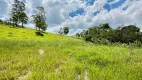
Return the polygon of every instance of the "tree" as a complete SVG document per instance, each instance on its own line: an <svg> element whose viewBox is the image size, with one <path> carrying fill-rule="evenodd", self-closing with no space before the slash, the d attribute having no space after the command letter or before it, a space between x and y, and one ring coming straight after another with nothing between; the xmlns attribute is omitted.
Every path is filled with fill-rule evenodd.
<svg viewBox="0 0 142 80"><path fill-rule="evenodd" d="M11 20L13 21L13 26L16 25L16 28L20 22L21 24L22 22L22 27L24 23L27 23L28 19L28 18L25 12L24 13L25 9L25 4L22 2L18 0L14 0L14 4L12 4L12 7L10 19Z"/></svg>
<svg viewBox="0 0 142 80"><path fill-rule="evenodd" d="M67 27L63 27L65 28L60 28L60 31L58 33L61 35L67 35L69 32L69 28Z"/></svg>
<svg viewBox="0 0 142 80"><path fill-rule="evenodd" d="M58 31L59 35L63 35L63 28L60 28L60 29L59 33Z"/></svg>
<svg viewBox="0 0 142 80"><path fill-rule="evenodd" d="M76 33L75 37L76 36L78 38L82 37L81 36L80 33Z"/></svg>
<svg viewBox="0 0 142 80"><path fill-rule="evenodd" d="M26 8L25 9L25 4L22 2L20 2L19 11L20 11L19 16L19 20L22 25L22 28L24 23L25 25L28 21L28 18L25 12L24 12Z"/></svg>
<svg viewBox="0 0 142 80"><path fill-rule="evenodd" d="M27 13L21 13L21 14L20 18L21 16L20 20L22 24L22 28L23 26L23 24L27 24L28 20L28 18L26 14Z"/></svg>
<svg viewBox="0 0 142 80"><path fill-rule="evenodd" d="M86 39L92 42L99 43L97 42L101 42L102 39L104 42L106 38L107 40L111 38L111 33L113 32L111 27L110 27L108 23L105 24L103 24L99 26L95 26L88 29L88 32L87 36L84 37L88 38Z"/></svg>
<svg viewBox="0 0 142 80"><path fill-rule="evenodd" d="M97 43L106 44L111 42L112 43L118 42L123 43L127 43L127 44L136 42L140 41L138 42L142 42L142 32L140 32L140 28L136 27L135 25L121 26L115 29L113 29L108 25L110 24L103 24L99 26L96 26L92 27L87 30L83 30L79 35L82 35L80 36L86 40L84 41L89 41L95 43Z"/></svg>
<svg viewBox="0 0 142 80"><path fill-rule="evenodd" d="M105 24L100 25L100 28L104 30L109 30L110 28L109 24L107 23Z"/></svg>
<svg viewBox="0 0 142 80"><path fill-rule="evenodd" d="M14 4L12 4L12 9L10 18L13 22L13 26L16 25L17 26L19 14L17 13L19 13L18 8L20 7L18 7L20 2L18 0L14 0Z"/></svg>
<svg viewBox="0 0 142 80"><path fill-rule="evenodd" d="M69 32L69 28L68 27L64 27L63 30L64 35L67 35Z"/></svg>
<svg viewBox="0 0 142 80"><path fill-rule="evenodd" d="M38 29L40 32L40 30L45 31L46 30L48 25L46 24L46 20L45 11L43 7L37 7L36 14L31 16L33 17L33 20L34 24L35 22L36 30Z"/></svg>
<svg viewBox="0 0 142 80"><path fill-rule="evenodd" d="M140 33L140 29L134 25L128 25L130 26L126 26L121 29L122 41L122 42L127 43L136 41L139 37L138 36L139 31Z"/></svg>
<svg viewBox="0 0 142 80"><path fill-rule="evenodd" d="M3 20L0 19L0 24L3 24Z"/></svg>

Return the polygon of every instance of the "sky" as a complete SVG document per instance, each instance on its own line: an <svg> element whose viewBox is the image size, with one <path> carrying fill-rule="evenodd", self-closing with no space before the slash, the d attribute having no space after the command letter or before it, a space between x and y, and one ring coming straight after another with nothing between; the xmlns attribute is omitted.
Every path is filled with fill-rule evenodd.
<svg viewBox="0 0 142 80"><path fill-rule="evenodd" d="M50 32L57 33L60 29L62 27L68 27L70 28L70 32L69 35L74 35L77 33L87 29L90 27L97 26L104 23L109 23L112 28L117 28L118 26L127 25L135 25L140 28L142 32L142 0L20 0L23 1L26 5L26 12L30 18L31 15L34 14L36 7L41 6L45 8L47 19L46 21L48 25L48 30L46 30ZM11 7L11 5L13 2L13 0L0 0L0 19L6 20L9 16L9 12ZM34 28L34 24L33 24L29 22L26 26L31 27L29 28Z"/></svg>

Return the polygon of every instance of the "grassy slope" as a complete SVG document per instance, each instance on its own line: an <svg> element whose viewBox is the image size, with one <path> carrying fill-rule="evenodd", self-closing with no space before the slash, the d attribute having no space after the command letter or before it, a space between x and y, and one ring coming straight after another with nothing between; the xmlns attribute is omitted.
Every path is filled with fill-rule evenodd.
<svg viewBox="0 0 142 80"><path fill-rule="evenodd" d="M35 32L36 31L31 29L25 28L12 28L12 26L8 27L10 26L4 25L0 25L0 29L1 27L0 32L0 39L4 39L17 40L27 40L25 41L30 40L34 41L32 40L37 41L53 41L51 42L55 41L59 41L68 40L71 38L67 37L61 37L61 36L49 33L44 33L44 37L36 36ZM73 40L75 40L74 38Z"/></svg>
<svg viewBox="0 0 142 80"><path fill-rule="evenodd" d="M0 25L0 80L12 80L16 79L23 80L56 80L89 80L142 80L142 49L134 49L132 55L130 55L130 49L125 47L123 49L119 46L111 46L95 45L90 43L86 43L83 41L76 39L68 37L65 37L49 33L44 33L45 37L40 37L35 35L35 31L30 29L24 28L11 28L8 26L4 25ZM44 50L44 54L40 54L40 49Z"/></svg>

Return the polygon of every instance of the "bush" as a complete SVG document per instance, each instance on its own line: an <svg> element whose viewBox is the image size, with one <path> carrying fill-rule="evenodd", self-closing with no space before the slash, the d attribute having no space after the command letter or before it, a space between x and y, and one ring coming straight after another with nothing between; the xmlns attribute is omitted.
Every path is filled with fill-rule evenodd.
<svg viewBox="0 0 142 80"><path fill-rule="evenodd" d="M111 44L109 40L105 39L101 39L100 42L101 44L106 45Z"/></svg>
<svg viewBox="0 0 142 80"><path fill-rule="evenodd" d="M0 18L0 24L3 24L3 22Z"/></svg>
<svg viewBox="0 0 142 80"><path fill-rule="evenodd" d="M93 37L87 35L87 36L84 37L85 41L88 42L92 42L91 38Z"/></svg>
<svg viewBox="0 0 142 80"><path fill-rule="evenodd" d="M134 41L133 45L136 47L141 47L142 45L142 43L141 42L136 40L137 41Z"/></svg>
<svg viewBox="0 0 142 80"><path fill-rule="evenodd" d="M120 45L122 46L120 47L128 47L128 44L124 43Z"/></svg>
<svg viewBox="0 0 142 80"><path fill-rule="evenodd" d="M45 36L41 33L43 32L35 32L37 36Z"/></svg>

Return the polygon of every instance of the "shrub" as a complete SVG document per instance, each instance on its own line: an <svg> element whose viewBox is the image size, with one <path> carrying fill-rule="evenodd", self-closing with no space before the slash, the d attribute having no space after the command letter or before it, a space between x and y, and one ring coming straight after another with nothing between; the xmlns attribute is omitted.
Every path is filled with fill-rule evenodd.
<svg viewBox="0 0 142 80"><path fill-rule="evenodd" d="M3 24L3 22L0 18L0 24Z"/></svg>
<svg viewBox="0 0 142 80"><path fill-rule="evenodd" d="M106 45L110 44L110 41L106 39L101 39L100 42L101 44Z"/></svg>
<svg viewBox="0 0 142 80"><path fill-rule="evenodd" d="M141 42L136 40L137 41L134 41L133 45L136 47L141 47L142 45L142 43Z"/></svg>
<svg viewBox="0 0 142 80"><path fill-rule="evenodd" d="M87 36L84 37L85 41L88 42L88 41L92 42L91 38L93 37L87 35Z"/></svg>
<svg viewBox="0 0 142 80"><path fill-rule="evenodd" d="M128 47L128 44L124 43L120 46L123 47Z"/></svg>
<svg viewBox="0 0 142 80"><path fill-rule="evenodd" d="M35 32L37 36L45 36L41 33L43 32L38 32L40 31L36 32Z"/></svg>

